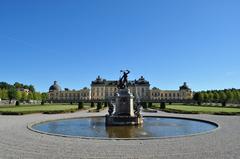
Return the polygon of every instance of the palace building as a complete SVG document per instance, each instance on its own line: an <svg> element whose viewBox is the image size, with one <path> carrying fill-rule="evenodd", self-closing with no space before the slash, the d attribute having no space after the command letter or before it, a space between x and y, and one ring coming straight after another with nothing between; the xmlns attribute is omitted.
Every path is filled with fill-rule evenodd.
<svg viewBox="0 0 240 159"><path fill-rule="evenodd" d="M103 79L99 76L98 76L95 81L92 81L91 88L91 99L111 99L117 91L118 87L117 89L118 81L116 80L109 80ZM133 96L137 97L141 99L149 99L150 95L150 86L149 82L145 80L143 76L141 76L138 80L128 81L128 87L133 95Z"/></svg>
<svg viewBox="0 0 240 159"><path fill-rule="evenodd" d="M118 89L117 84L118 86L118 80L108 80L104 79L99 76L95 79L95 80L91 82L91 89L84 87L83 89L77 90L70 90L66 88L63 91L61 88L57 83L57 81L54 81L54 83L49 89L49 100L52 101L64 102L65 101L70 101L93 100L109 100L113 98ZM142 75L139 79L133 80L129 80L128 83L128 87L135 98L139 98L141 100L185 100L192 99L193 95L193 93L191 89L187 86L186 82L181 86L180 86L178 90L162 90L158 88L154 87L150 90L150 84Z"/></svg>
<svg viewBox="0 0 240 159"><path fill-rule="evenodd" d="M187 85L185 81L183 85L179 87L179 90L161 90L155 87L151 88L153 89L149 91L151 92L150 95L150 99L153 100L185 100L192 99L193 95L193 93L189 87Z"/></svg>
<svg viewBox="0 0 240 159"><path fill-rule="evenodd" d="M83 89L77 90L70 90L67 88L66 87L63 91L61 88L57 83L57 81L54 81L54 83L49 89L49 100L54 101L64 102L65 101L72 101L87 100L91 99L91 96L90 89L89 89L85 87Z"/></svg>

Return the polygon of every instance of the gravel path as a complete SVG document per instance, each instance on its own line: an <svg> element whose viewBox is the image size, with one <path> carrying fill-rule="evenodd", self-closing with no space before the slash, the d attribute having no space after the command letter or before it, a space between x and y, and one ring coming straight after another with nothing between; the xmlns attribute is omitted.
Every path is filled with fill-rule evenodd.
<svg viewBox="0 0 240 159"><path fill-rule="evenodd" d="M60 114L52 115L36 114L20 116L0 116L0 159L17 158L27 158L31 159L36 158L43 159L52 158L50 159L73 158L139 158L184 159L188 158L191 159L200 159L214 158L219 159L223 158L225 159L240 158L240 116L225 116L203 115L188 115L170 114L161 112L157 113L145 113L145 115L153 115L176 116L203 119L212 121L218 123L221 128L213 132L201 135L185 137L150 140L98 140L74 138L69 138L45 135L34 132L27 129L27 125L33 122L53 119L83 116L88 116L105 115L106 111L99 113L88 113L84 111L68 114Z"/></svg>

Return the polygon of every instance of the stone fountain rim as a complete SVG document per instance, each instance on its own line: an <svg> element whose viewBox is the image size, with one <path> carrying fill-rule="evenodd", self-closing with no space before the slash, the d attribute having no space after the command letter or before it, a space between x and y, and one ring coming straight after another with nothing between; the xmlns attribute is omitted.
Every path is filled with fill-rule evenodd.
<svg viewBox="0 0 240 159"><path fill-rule="evenodd" d="M34 122L27 124L27 129L40 134L53 136L57 137L72 138L80 139L95 140L155 140L166 139L177 138L190 137L207 134L212 133L220 129L221 128L219 124L218 123L203 119L198 118L194 118L173 116L169 116L159 115L161 116L153 115L144 115L143 118L145 117L160 118L165 118L180 119L196 121L203 122L216 126L216 128L211 130L193 134L185 135L170 136L162 137L149 137L131 138L115 138L99 137L95 137L77 136L67 135L51 133L38 130L34 129L33 126L38 124L56 121L63 120L75 119L86 118L101 118L106 116L99 116L95 115L96 116L73 117L66 117L58 119L53 119L40 121Z"/></svg>

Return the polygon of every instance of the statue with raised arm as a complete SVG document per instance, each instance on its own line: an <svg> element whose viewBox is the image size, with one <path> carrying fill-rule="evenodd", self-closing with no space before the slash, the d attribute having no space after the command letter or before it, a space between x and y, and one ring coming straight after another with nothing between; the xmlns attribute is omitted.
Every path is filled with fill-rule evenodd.
<svg viewBox="0 0 240 159"><path fill-rule="evenodd" d="M122 73L123 71L123 75L124 76L120 77L118 85L118 88L121 89L127 88L128 80L128 74L131 72L128 70L121 70L120 72Z"/></svg>
<svg viewBox="0 0 240 159"><path fill-rule="evenodd" d="M118 82L117 83L118 90L117 91L112 98L109 104L108 114L106 115L105 120L106 126L112 126L131 125L138 125L143 124L143 118L140 113L141 113L141 103L139 98L136 99L136 103L134 105L134 97L132 93L131 94L131 89L128 88L129 81L128 80L128 74L131 72L128 70L122 70L120 71L121 75Z"/></svg>

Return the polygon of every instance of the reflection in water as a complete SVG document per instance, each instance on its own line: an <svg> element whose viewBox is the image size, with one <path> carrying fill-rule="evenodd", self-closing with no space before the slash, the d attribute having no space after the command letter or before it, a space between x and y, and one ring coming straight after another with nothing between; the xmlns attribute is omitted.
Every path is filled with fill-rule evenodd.
<svg viewBox="0 0 240 159"><path fill-rule="evenodd" d="M105 127L106 133L107 133L109 138L132 138L137 137L139 132L141 132L141 130L143 126L142 125L138 125L136 126L109 126Z"/></svg>
<svg viewBox="0 0 240 159"><path fill-rule="evenodd" d="M216 128L218 126L208 123L199 121L182 119L173 118L155 117L144 117L144 124L136 126L113 126L105 127L105 117L93 117L91 118L85 118L73 119L61 120L49 122L41 123L33 126L33 128L44 132L52 133L57 134L77 136L94 137L120 138L132 138L155 137L169 137L174 136L194 134L202 132L209 131Z"/></svg>

